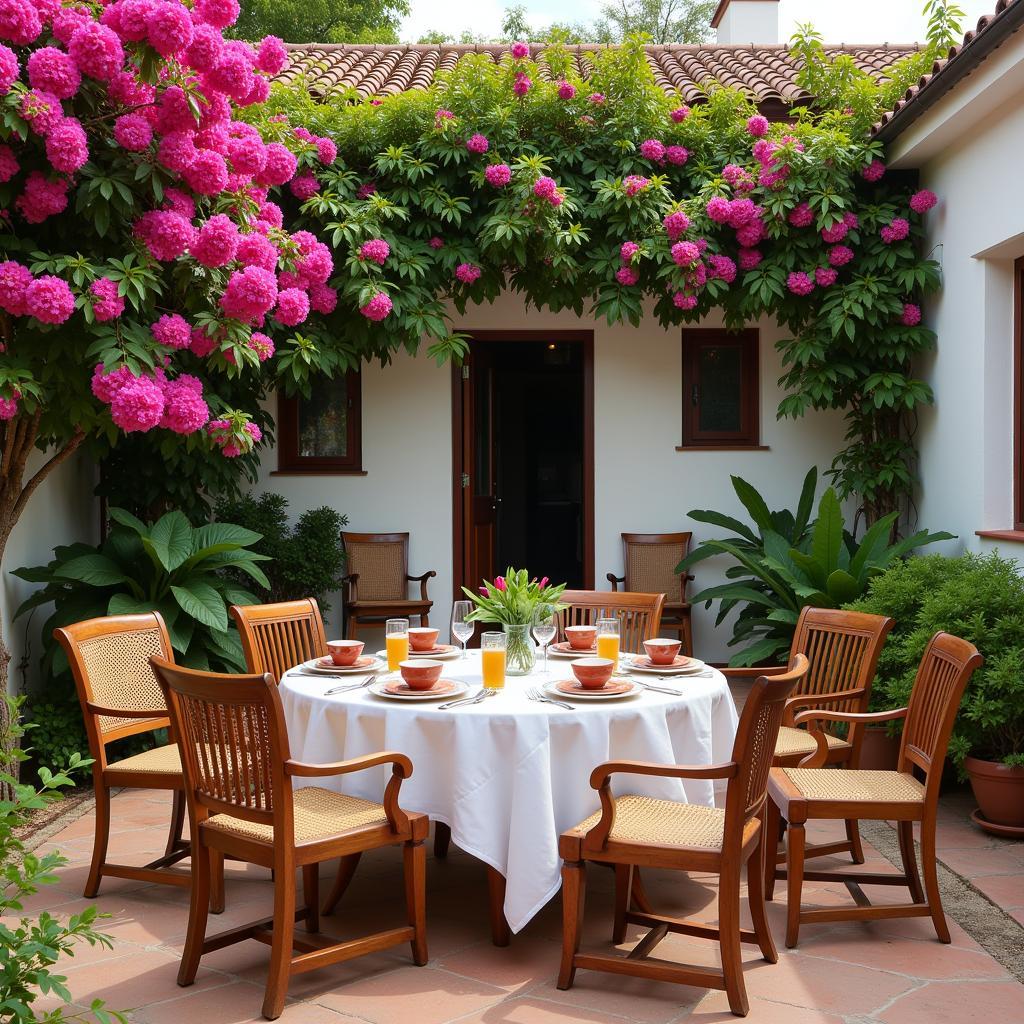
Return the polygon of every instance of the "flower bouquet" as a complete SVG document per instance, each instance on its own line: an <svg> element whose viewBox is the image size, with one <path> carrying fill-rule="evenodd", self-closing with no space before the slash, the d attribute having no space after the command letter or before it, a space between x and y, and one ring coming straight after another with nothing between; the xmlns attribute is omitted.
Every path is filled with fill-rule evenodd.
<svg viewBox="0 0 1024 1024"><path fill-rule="evenodd" d="M499 576L492 582L484 581L477 594L464 587L464 592L475 606L467 617L469 621L501 623L507 638L507 669L510 674L528 674L535 662L534 647L529 632L536 610L542 605L549 606L555 613L563 607L559 601L566 584L550 585L548 578L530 578L526 570L516 570L510 567L504 576Z"/></svg>

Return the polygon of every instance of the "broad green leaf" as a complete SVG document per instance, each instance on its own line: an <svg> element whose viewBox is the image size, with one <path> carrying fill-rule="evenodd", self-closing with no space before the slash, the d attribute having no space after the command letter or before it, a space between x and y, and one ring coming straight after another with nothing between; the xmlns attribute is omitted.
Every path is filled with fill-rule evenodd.
<svg viewBox="0 0 1024 1024"><path fill-rule="evenodd" d="M179 511L175 510L166 514L154 524L150 531L150 540L161 563L166 571L172 572L185 562L192 550L192 529L188 519Z"/></svg>
<svg viewBox="0 0 1024 1024"><path fill-rule="evenodd" d="M843 544L843 535L844 525L841 507L835 491L831 486L823 494L818 507L818 518L814 526L812 535L811 552L814 559L826 576L838 567L840 550Z"/></svg>
<svg viewBox="0 0 1024 1024"><path fill-rule="evenodd" d="M133 530L141 536L148 536L148 529L144 523L136 517L125 510L118 508L110 508L108 513L111 519L120 524Z"/></svg>
<svg viewBox="0 0 1024 1024"><path fill-rule="evenodd" d="M778 657L779 653L789 651L789 640L785 638L764 638L730 658L729 664L733 667L749 667L768 661L779 664L783 659Z"/></svg>
<svg viewBox="0 0 1024 1024"><path fill-rule="evenodd" d="M732 476L732 485L741 502L747 510L756 526L763 532L772 528L771 515L766 503L760 494L751 484L737 476Z"/></svg>
<svg viewBox="0 0 1024 1024"><path fill-rule="evenodd" d="M228 626L228 618L223 599L214 587L202 580L188 580L184 584L170 587L176 601L183 611L205 625L224 631Z"/></svg>
<svg viewBox="0 0 1024 1024"><path fill-rule="evenodd" d="M826 591L838 607L858 598L863 591L862 585L849 573L841 569L837 569L828 576L826 584Z"/></svg>
<svg viewBox="0 0 1024 1024"><path fill-rule="evenodd" d="M790 559L801 569L814 587L822 590L825 586L827 574L822 566L810 555L793 548L789 552Z"/></svg>
<svg viewBox="0 0 1024 1024"><path fill-rule="evenodd" d="M794 523L794 541L798 540L803 534L806 529L813 511L813 505L817 482L817 467L812 467L806 475L803 483Z"/></svg>
<svg viewBox="0 0 1024 1024"><path fill-rule="evenodd" d="M757 542L757 537L745 524L730 516L710 510L691 510L688 514L689 518L702 522L732 530L752 542Z"/></svg>
<svg viewBox="0 0 1024 1024"><path fill-rule="evenodd" d="M137 599L131 595L122 593L112 595L107 606L107 615L114 615L139 614L153 611L156 607L154 602Z"/></svg>
<svg viewBox="0 0 1024 1024"><path fill-rule="evenodd" d="M114 561L106 556L98 553L77 557L59 567L54 575L59 578L79 581L92 586L103 587L128 582L128 578Z"/></svg>
<svg viewBox="0 0 1024 1024"><path fill-rule="evenodd" d="M193 533L192 552L197 553L208 547L227 545L242 547L250 546L262 539L262 534L234 524L215 522L196 528Z"/></svg>
<svg viewBox="0 0 1024 1024"><path fill-rule="evenodd" d="M851 559L849 568L850 574L860 580L867 567L874 564L885 564L890 558L884 556L889 546L889 539L892 527L898 516L898 512L893 512L875 522L865 533L856 552Z"/></svg>

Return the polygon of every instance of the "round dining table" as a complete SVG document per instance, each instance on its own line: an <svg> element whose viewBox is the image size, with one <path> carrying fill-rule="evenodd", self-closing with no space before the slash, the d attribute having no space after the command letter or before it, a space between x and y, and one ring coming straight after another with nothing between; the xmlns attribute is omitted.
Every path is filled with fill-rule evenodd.
<svg viewBox="0 0 1024 1024"><path fill-rule="evenodd" d="M540 660L530 676L509 676L503 689L479 703L444 710L438 702L389 700L362 688L329 695L325 692L350 680L313 674L299 666L283 675L280 685L292 757L308 763L344 760L388 749L410 756L415 771L401 786L400 804L450 826L452 842L504 877L504 914L512 933L521 930L558 891L560 884L559 835L599 809L598 793L588 783L594 767L609 760L636 760L669 764L707 765L730 759L738 718L724 675L713 668L698 676L638 677L654 685L680 690L680 696L643 689L633 697L604 701L569 700L572 710L530 699L529 690L572 676L568 661L551 657L547 676ZM613 778L613 790L712 806L724 799L724 784L710 781L620 775ZM380 802L390 770L382 766L340 777L293 782L295 786L314 784ZM469 651L466 657L445 662L443 678L467 682L472 696L481 690L480 651Z"/></svg>

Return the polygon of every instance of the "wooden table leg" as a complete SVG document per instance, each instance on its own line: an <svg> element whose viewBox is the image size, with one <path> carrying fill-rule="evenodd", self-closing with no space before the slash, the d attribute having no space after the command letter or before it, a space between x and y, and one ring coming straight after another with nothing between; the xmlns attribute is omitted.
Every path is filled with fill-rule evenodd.
<svg viewBox="0 0 1024 1024"><path fill-rule="evenodd" d="M508 946L510 941L510 930L503 910L506 890L506 880L504 876L492 867L488 865L487 870L489 897L489 912L492 935L492 940L495 946L502 947Z"/></svg>

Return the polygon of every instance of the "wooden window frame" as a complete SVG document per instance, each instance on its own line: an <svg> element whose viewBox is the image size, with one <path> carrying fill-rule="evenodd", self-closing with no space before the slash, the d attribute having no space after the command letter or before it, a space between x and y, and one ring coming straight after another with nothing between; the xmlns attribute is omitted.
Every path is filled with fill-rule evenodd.
<svg viewBox="0 0 1024 1024"><path fill-rule="evenodd" d="M296 474L342 475L349 474L366 475L362 467L361 420L361 374L359 370L350 370L345 374L348 409L348 457L333 457L303 456L299 454L298 445L299 404L302 400L301 395L287 396L282 392L278 393L277 443L278 465L275 475Z"/></svg>
<svg viewBox="0 0 1024 1024"><path fill-rule="evenodd" d="M760 398L759 331L756 327L737 331L709 328L683 328L681 337L682 369L682 443L676 450L766 450L760 442ZM699 427L699 394L697 404L693 402L694 389L700 386L698 364L699 353L702 347L712 343L718 346L733 346L741 351L741 429L737 431L702 432Z"/></svg>
<svg viewBox="0 0 1024 1024"><path fill-rule="evenodd" d="M1014 261L1013 345L1014 349L1014 402L1013 406L1014 424L1013 434L1014 440L1013 466L1014 474L1013 500L1014 504L1014 531L1024 531L1024 256Z"/></svg>

